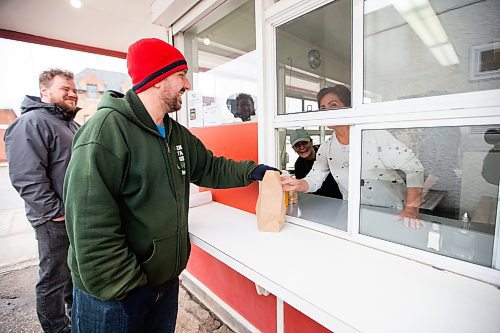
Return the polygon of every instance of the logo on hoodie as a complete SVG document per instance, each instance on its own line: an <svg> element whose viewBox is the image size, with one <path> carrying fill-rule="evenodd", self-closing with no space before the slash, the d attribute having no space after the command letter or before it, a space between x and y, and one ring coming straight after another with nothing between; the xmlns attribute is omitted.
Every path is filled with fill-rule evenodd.
<svg viewBox="0 0 500 333"><path fill-rule="evenodd" d="M176 145L175 148L176 154L177 152L178 162L177 167L180 171L181 169L181 175L185 175L186 173L186 168L185 159L183 151L182 145Z"/></svg>

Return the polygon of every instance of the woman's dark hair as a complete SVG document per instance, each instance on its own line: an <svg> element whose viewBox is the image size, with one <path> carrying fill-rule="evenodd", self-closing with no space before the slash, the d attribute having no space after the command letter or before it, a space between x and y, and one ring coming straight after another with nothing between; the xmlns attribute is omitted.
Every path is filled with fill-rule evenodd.
<svg viewBox="0 0 500 333"><path fill-rule="evenodd" d="M322 89L318 92L317 97L318 108L320 108L320 100L326 95L330 93L333 93L338 96L340 100L346 107L350 107L351 105L351 93L349 89L343 85L336 85L332 87L326 87Z"/></svg>

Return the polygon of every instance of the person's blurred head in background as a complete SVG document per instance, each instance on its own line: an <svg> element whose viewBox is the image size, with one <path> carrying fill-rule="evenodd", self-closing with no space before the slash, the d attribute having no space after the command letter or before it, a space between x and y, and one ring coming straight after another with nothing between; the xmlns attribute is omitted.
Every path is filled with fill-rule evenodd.
<svg viewBox="0 0 500 333"><path fill-rule="evenodd" d="M293 130L290 134L290 142L295 152L301 157L308 160L312 160L315 159L315 149L314 151L312 140L308 134L304 129Z"/></svg>

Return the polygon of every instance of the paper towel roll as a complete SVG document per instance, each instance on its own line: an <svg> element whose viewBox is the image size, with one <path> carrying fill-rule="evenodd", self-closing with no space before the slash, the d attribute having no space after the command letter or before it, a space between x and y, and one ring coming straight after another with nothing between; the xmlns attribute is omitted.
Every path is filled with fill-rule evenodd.
<svg viewBox="0 0 500 333"><path fill-rule="evenodd" d="M204 192L193 193L190 195L189 206L190 207L194 207L206 204L212 202L212 195L211 191L202 191Z"/></svg>

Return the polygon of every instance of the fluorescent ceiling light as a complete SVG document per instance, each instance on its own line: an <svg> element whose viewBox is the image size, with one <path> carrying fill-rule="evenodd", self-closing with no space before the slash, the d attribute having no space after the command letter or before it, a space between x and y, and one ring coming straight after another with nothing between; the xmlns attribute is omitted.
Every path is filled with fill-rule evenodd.
<svg viewBox="0 0 500 333"><path fill-rule="evenodd" d="M442 66L447 66L459 63L459 60L457 55L453 47L449 42L445 44L433 47L430 48L430 51Z"/></svg>
<svg viewBox="0 0 500 333"><path fill-rule="evenodd" d="M79 9L77 8L81 8L82 4L80 0L70 0L70 2L73 7Z"/></svg>
<svg viewBox="0 0 500 333"><path fill-rule="evenodd" d="M215 42L208 38L202 38L197 36L197 40L205 45L213 47L220 50L237 54L241 56L242 55L247 54L247 52L242 50L241 50ZM208 39L209 44L206 44L207 40Z"/></svg>
<svg viewBox="0 0 500 333"><path fill-rule="evenodd" d="M442 66L447 66L459 63L459 60L453 46L450 42L447 35L438 18L431 6L428 0L391 0L394 7L400 14L428 48Z"/></svg>

